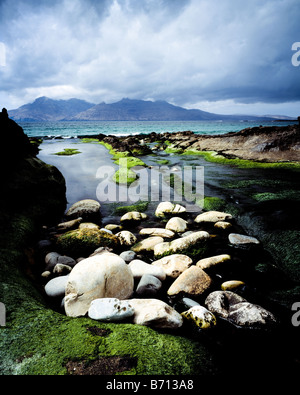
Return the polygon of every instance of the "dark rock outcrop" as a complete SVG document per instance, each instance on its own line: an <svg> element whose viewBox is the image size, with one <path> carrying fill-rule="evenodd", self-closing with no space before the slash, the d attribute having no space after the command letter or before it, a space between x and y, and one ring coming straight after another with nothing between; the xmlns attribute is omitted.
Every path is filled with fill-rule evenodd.
<svg viewBox="0 0 300 395"><path fill-rule="evenodd" d="M146 139L152 142L157 141L168 141L172 149L182 150L209 151L215 151L227 157L250 160L270 162L287 161L300 161L300 127L296 125L283 126L285 127L273 126L263 126L244 129L238 132L232 132L220 135L207 135L195 134L189 131L174 133L152 134Z"/></svg>
<svg viewBox="0 0 300 395"><path fill-rule="evenodd" d="M5 153L2 153L0 160L2 164L4 161L14 161L21 156L30 155L35 155L38 151L36 146L30 143L28 136L24 133L23 129L14 121L9 118L7 111L4 107L0 113L0 122L1 144L4 149L5 147Z"/></svg>
<svg viewBox="0 0 300 395"><path fill-rule="evenodd" d="M93 136L105 143L110 144L115 151L121 152L128 151L132 156L139 155L145 155L152 152L145 143L157 143L159 148L164 149L168 148L169 152L175 152L184 153L184 151L214 151L228 158L234 158L266 162L296 162L300 161L300 125L295 124L287 126L263 126L244 129L238 132L230 132L225 134L215 135L208 135L196 134L191 131L185 131L173 133L168 132L164 133L154 133L137 135L128 137L112 136L99 135ZM90 136L80 136L83 137L92 137Z"/></svg>

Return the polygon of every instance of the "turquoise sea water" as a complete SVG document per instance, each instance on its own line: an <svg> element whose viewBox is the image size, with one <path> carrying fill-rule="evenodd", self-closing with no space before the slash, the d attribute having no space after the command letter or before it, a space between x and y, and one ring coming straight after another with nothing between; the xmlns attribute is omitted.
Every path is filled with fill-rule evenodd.
<svg viewBox="0 0 300 395"><path fill-rule="evenodd" d="M261 121L257 122L243 121L86 121L84 122L78 121L76 122L18 122L23 128L25 133L30 137L56 137L60 136L64 138L76 137L82 135L93 135L101 133L107 135L125 135L148 134L152 132L161 133L165 132L192 131L197 134L221 134L229 132L235 132L249 127L253 127L261 125L270 126L283 126L295 122L265 122Z"/></svg>

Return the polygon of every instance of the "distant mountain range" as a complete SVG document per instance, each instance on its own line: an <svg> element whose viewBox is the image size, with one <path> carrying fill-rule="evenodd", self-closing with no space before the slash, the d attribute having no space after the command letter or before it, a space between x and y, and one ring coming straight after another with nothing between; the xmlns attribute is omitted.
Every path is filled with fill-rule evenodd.
<svg viewBox="0 0 300 395"><path fill-rule="evenodd" d="M243 120L256 121L260 120L291 119L290 117L270 115L266 116L238 115L228 115L216 114L195 109L187 109L173 105L165 101L154 101L132 100L127 98L111 104L101 103L97 105L79 99L59 100L55 100L45 97L40 97L32 103L26 104L16 109L9 111L9 117L16 121L101 121L190 121Z"/></svg>

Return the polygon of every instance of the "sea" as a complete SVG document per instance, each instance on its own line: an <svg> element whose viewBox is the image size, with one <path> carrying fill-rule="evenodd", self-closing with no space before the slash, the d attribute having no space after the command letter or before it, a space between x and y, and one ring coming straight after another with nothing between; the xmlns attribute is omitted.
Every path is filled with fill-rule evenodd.
<svg viewBox="0 0 300 395"><path fill-rule="evenodd" d="M44 122L17 122L29 137L36 137L46 139L54 139L60 137L65 139L72 138L76 138L83 135L90 136L99 134L120 136L129 135L149 134L153 132L158 133L170 132L191 131L197 134L203 134L207 135L222 134L229 132L236 132L246 128L256 127L261 125L266 126L285 126L291 124L295 124L295 121L277 121L272 121L187 121L77 121L73 122L63 121L54 122L50 121Z"/></svg>

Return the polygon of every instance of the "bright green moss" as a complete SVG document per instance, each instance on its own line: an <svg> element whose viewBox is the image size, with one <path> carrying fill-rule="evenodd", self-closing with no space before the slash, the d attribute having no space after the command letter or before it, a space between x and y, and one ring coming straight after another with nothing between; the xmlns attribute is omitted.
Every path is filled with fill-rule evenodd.
<svg viewBox="0 0 300 395"><path fill-rule="evenodd" d="M225 200L221 198L215 197L206 197L203 199L201 199L197 201L197 204L201 207L206 211L217 210L215 211L223 210L226 204Z"/></svg>
<svg viewBox="0 0 300 395"><path fill-rule="evenodd" d="M3 344L10 345L5 356L1 360L2 373L6 374L29 375L68 375L66 364L70 361L91 361L98 360L102 357L115 356L129 356L137 359L136 367L122 374L154 375L171 374L181 375L190 374L208 374L212 368L212 359L206 347L197 342L181 337L159 332L147 327L130 324L109 324L99 323L86 318L69 318L45 308L39 308L35 307L22 324L21 320L15 320L15 326L4 328L4 337L8 340ZM108 332L106 336L97 336L88 328L98 328ZM13 344L8 343L13 339Z"/></svg>
<svg viewBox="0 0 300 395"><path fill-rule="evenodd" d="M64 151L61 151L54 154L54 155L65 156L69 156L78 154L82 153L77 149L69 148L65 148Z"/></svg>
<svg viewBox="0 0 300 395"><path fill-rule="evenodd" d="M134 171L130 170L132 167L139 166L147 167L143 161L138 158L131 156L128 151L120 152L113 150L111 145L106 143L100 142L103 145L108 149L110 154L113 155L113 158L116 164L119 164L119 170L116 171L113 177L113 181L119 184L129 185L136 180L138 176Z"/></svg>
<svg viewBox="0 0 300 395"><path fill-rule="evenodd" d="M118 184L122 184L129 185L137 179L137 174L131 170L126 168L120 168L120 170L116 171L114 175L113 176L113 181L117 183Z"/></svg>
<svg viewBox="0 0 300 395"><path fill-rule="evenodd" d="M113 212L117 215L122 215L128 212L134 211L139 212L144 212L147 210L149 202L141 202L136 204L127 206L122 206L116 207L115 211Z"/></svg>
<svg viewBox="0 0 300 395"><path fill-rule="evenodd" d="M166 154L167 153L175 153L179 154L183 153L183 149L181 148L176 148L171 145L169 146L165 149Z"/></svg>
<svg viewBox="0 0 300 395"><path fill-rule="evenodd" d="M256 200L259 201L280 200L300 200L299 191L295 190L282 190L278 192L267 192L254 194L252 197Z"/></svg>
<svg viewBox="0 0 300 395"><path fill-rule="evenodd" d="M124 158L120 158L115 161L116 164L119 164L119 166L129 168L127 169L137 166L141 166L146 167L145 163L140 159L135 157L126 157Z"/></svg>
<svg viewBox="0 0 300 395"><path fill-rule="evenodd" d="M260 162L249 160L235 158L233 159L226 158L214 151L207 151L189 150L185 150L182 155L200 155L204 157L204 159L208 161L225 165L230 165L235 166L241 168L251 168L274 169L291 169L299 171L300 169L300 162L277 162L273 163L265 162Z"/></svg>
<svg viewBox="0 0 300 395"><path fill-rule="evenodd" d="M113 149L112 145L108 143L102 142L100 141L99 143L109 150L109 152L114 158L116 160L120 158L123 158L131 156L131 154L127 151L120 152Z"/></svg>
<svg viewBox="0 0 300 395"><path fill-rule="evenodd" d="M167 165L171 162L169 160L163 159L161 160L156 161L157 164L163 165Z"/></svg>
<svg viewBox="0 0 300 395"><path fill-rule="evenodd" d="M98 139L94 138L82 138L79 140L83 143L98 143L98 144L100 143Z"/></svg>
<svg viewBox="0 0 300 395"><path fill-rule="evenodd" d="M278 187L283 188L287 186L290 186L290 182L281 180L273 179L247 179L243 180L235 179L234 181L230 181L226 180L222 182L222 186L225 188L235 189L242 188L247 188L255 186L264 187Z"/></svg>

